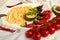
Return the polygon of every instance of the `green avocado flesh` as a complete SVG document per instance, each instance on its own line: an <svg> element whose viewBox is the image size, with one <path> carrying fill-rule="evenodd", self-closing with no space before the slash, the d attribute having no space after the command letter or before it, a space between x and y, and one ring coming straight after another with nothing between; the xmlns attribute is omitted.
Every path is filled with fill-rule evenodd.
<svg viewBox="0 0 60 40"><path fill-rule="evenodd" d="M36 14L32 14L30 15L26 15L26 20L30 21L34 19L37 15Z"/></svg>
<svg viewBox="0 0 60 40"><path fill-rule="evenodd" d="M53 5L52 10L55 14L55 15L60 16L60 6L54 6Z"/></svg>
<svg viewBox="0 0 60 40"><path fill-rule="evenodd" d="M30 21L34 19L37 15L38 14L38 10L36 8L32 8L31 10L30 8L30 11L26 13L25 17L26 19L26 20Z"/></svg>

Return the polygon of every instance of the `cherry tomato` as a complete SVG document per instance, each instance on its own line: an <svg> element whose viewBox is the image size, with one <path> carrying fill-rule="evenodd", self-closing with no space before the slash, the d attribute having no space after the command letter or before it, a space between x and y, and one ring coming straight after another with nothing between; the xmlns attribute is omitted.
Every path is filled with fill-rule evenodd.
<svg viewBox="0 0 60 40"><path fill-rule="evenodd" d="M28 38L32 37L33 33L32 29L28 30L27 30L25 34L27 38L28 36Z"/></svg>
<svg viewBox="0 0 60 40"><path fill-rule="evenodd" d="M35 40L40 40L41 39L41 35L38 31L37 33L34 33L33 38Z"/></svg>
<svg viewBox="0 0 60 40"><path fill-rule="evenodd" d="M57 16L56 19L59 24L60 22L60 16Z"/></svg>
<svg viewBox="0 0 60 40"><path fill-rule="evenodd" d="M34 24L27 24L27 28L33 28L37 26Z"/></svg>
<svg viewBox="0 0 60 40"><path fill-rule="evenodd" d="M47 23L47 20L39 20L38 23L39 25Z"/></svg>
<svg viewBox="0 0 60 40"><path fill-rule="evenodd" d="M54 20L58 23L60 23L60 16L56 16L56 17L52 19Z"/></svg>
<svg viewBox="0 0 60 40"><path fill-rule="evenodd" d="M58 30L60 29L60 24L55 24L55 29Z"/></svg>
<svg viewBox="0 0 60 40"><path fill-rule="evenodd" d="M50 15L51 11L49 10L44 10L46 11L41 12L46 15Z"/></svg>
<svg viewBox="0 0 60 40"><path fill-rule="evenodd" d="M39 28L37 26L31 30L35 31L33 32L36 33L34 32L39 32Z"/></svg>
<svg viewBox="0 0 60 40"><path fill-rule="evenodd" d="M58 22L54 19L50 21L54 24Z"/></svg>
<svg viewBox="0 0 60 40"><path fill-rule="evenodd" d="M59 20L60 20L60 16L57 16L56 19Z"/></svg>
<svg viewBox="0 0 60 40"><path fill-rule="evenodd" d="M43 37L47 37L49 35L49 31L45 30L47 29L42 29L41 34Z"/></svg>
<svg viewBox="0 0 60 40"><path fill-rule="evenodd" d="M51 15L51 11L50 10L46 10L42 12L44 14L43 19L47 20L50 19Z"/></svg>
<svg viewBox="0 0 60 40"><path fill-rule="evenodd" d="M55 28L54 28L51 26L49 26L48 29L49 33L52 34L55 32Z"/></svg>
<svg viewBox="0 0 60 40"><path fill-rule="evenodd" d="M39 28L39 32L41 33L43 28L44 29L45 29L45 25L41 25Z"/></svg>
<svg viewBox="0 0 60 40"><path fill-rule="evenodd" d="M53 24L51 21L50 21L45 25L50 26Z"/></svg>
<svg viewBox="0 0 60 40"><path fill-rule="evenodd" d="M50 19L51 15L45 15L44 14L43 19L47 20Z"/></svg>

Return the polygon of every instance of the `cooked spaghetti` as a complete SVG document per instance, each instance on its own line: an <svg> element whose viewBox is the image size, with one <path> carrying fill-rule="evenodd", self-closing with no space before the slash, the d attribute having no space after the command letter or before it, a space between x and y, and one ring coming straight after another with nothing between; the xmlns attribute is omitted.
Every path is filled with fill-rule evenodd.
<svg viewBox="0 0 60 40"><path fill-rule="evenodd" d="M31 10L32 6L20 6L22 7L17 7L13 8L8 12L6 17L4 18L10 23L15 24L23 26L25 25L25 18L24 17L25 13L29 11L30 8Z"/></svg>

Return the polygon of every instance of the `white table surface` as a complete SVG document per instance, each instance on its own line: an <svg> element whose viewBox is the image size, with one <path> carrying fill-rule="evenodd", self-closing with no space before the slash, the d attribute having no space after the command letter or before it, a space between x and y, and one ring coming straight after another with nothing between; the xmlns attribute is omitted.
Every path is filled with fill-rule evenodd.
<svg viewBox="0 0 60 40"><path fill-rule="evenodd" d="M24 30L19 31L21 32L11 33L3 31L0 30L0 40L32 40L25 37L25 30L26 32L25 28ZM41 38L41 40L60 40L60 30L57 31L52 35L47 36L49 37ZM21 0L12 0L14 1L10 0L6 0L8 1L6 2L2 5L0 7L0 14L4 12L2 12L5 8L6 10L6 5L12 5L17 3ZM34 1L31 2L34 3ZM36 1L35 1L36 3L38 2ZM54 2L53 4L55 4ZM58 2L57 4L59 4ZM52 0L52 2L53 2L53 1ZM27 1L27 3L28 3L28 2Z"/></svg>

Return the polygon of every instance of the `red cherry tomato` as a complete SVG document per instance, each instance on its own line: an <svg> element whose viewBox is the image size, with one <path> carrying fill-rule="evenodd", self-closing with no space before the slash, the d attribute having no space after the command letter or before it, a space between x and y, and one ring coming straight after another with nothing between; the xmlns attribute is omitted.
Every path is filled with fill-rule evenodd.
<svg viewBox="0 0 60 40"><path fill-rule="evenodd" d="M43 25L39 27L39 31L41 34L42 30L46 29L45 28L45 25Z"/></svg>
<svg viewBox="0 0 60 40"><path fill-rule="evenodd" d="M43 37L47 37L49 35L49 31L48 31L44 29L42 29L41 34Z"/></svg>
<svg viewBox="0 0 60 40"><path fill-rule="evenodd" d="M60 29L60 24L55 24L55 29L58 30Z"/></svg>
<svg viewBox="0 0 60 40"><path fill-rule="evenodd" d="M57 17L55 17L51 20L57 20Z"/></svg>
<svg viewBox="0 0 60 40"><path fill-rule="evenodd" d="M47 20L39 20L38 23L39 25L47 23Z"/></svg>
<svg viewBox="0 0 60 40"><path fill-rule="evenodd" d="M46 15L42 18L46 20L50 19L51 16L50 15Z"/></svg>
<svg viewBox="0 0 60 40"><path fill-rule="evenodd" d="M41 12L46 15L50 15L51 11L49 10L44 10L46 11Z"/></svg>
<svg viewBox="0 0 60 40"><path fill-rule="evenodd" d="M53 23L51 21L46 24L47 26L51 26Z"/></svg>
<svg viewBox="0 0 60 40"><path fill-rule="evenodd" d="M33 38L35 40L40 40L41 39L41 35L38 31L37 33L34 33Z"/></svg>
<svg viewBox="0 0 60 40"><path fill-rule="evenodd" d="M60 23L60 16L56 16L56 17L52 19L54 20L58 23Z"/></svg>
<svg viewBox="0 0 60 40"><path fill-rule="evenodd" d="M60 22L60 16L57 16L56 19L59 24Z"/></svg>
<svg viewBox="0 0 60 40"><path fill-rule="evenodd" d="M42 12L44 14L43 19L47 20L50 19L51 15L51 11L50 10L46 10Z"/></svg>
<svg viewBox="0 0 60 40"><path fill-rule="evenodd" d="M52 34L55 32L55 28L54 28L51 26L49 26L48 29L49 33Z"/></svg>
<svg viewBox="0 0 60 40"><path fill-rule="evenodd" d="M58 22L54 19L50 21L54 24Z"/></svg>
<svg viewBox="0 0 60 40"><path fill-rule="evenodd" d="M35 31L33 32L36 33L34 32L39 32L39 28L37 26L31 30Z"/></svg>
<svg viewBox="0 0 60 40"><path fill-rule="evenodd" d="M57 16L56 19L59 20L60 20L60 16Z"/></svg>
<svg viewBox="0 0 60 40"><path fill-rule="evenodd" d="M31 28L30 30L26 31L26 34L25 32L26 37L30 38L31 36L32 38L33 32Z"/></svg>
<svg viewBox="0 0 60 40"><path fill-rule="evenodd" d="M27 24L27 28L35 28L37 26L34 24Z"/></svg>

